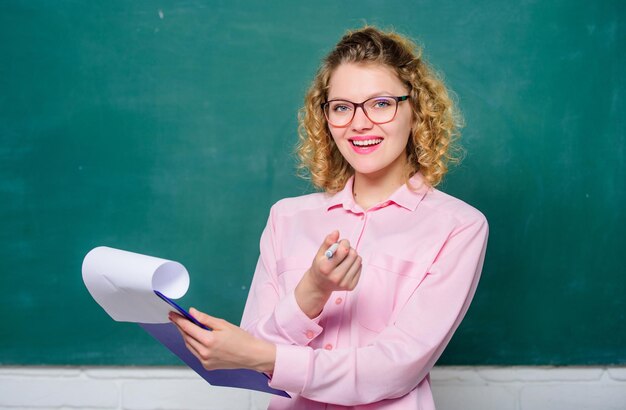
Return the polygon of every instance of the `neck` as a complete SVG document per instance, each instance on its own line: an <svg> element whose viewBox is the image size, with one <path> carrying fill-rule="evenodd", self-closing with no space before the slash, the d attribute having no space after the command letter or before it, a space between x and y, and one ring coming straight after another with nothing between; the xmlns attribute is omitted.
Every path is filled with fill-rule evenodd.
<svg viewBox="0 0 626 410"><path fill-rule="evenodd" d="M381 176L368 175L355 173L353 187L353 194L356 202L365 210L388 199L391 194L396 191L399 187L405 183L403 175L398 173L392 174L385 174Z"/></svg>

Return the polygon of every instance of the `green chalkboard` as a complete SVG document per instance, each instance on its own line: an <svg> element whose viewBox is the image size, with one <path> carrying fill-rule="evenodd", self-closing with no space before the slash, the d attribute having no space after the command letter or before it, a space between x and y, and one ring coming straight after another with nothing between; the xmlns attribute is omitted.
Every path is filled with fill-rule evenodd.
<svg viewBox="0 0 626 410"><path fill-rule="evenodd" d="M191 274L191 289L181 301L238 323L258 254L258 240L273 201L312 191L308 183L294 176L297 111L319 61L345 30L367 23L399 30L424 44L426 57L444 73L465 115L464 144L468 154L463 164L450 174L442 189L480 208L490 220L491 237L482 280L471 310L439 363L452 364L625 364L626 356L625 124L625 2L564 0L542 2L460 1L261 2L219 1L6 1L0 3L0 291L0 365L120 365L173 364L177 362L135 325L112 322L89 295L81 281L81 259L92 248L101 244L183 262Z"/></svg>

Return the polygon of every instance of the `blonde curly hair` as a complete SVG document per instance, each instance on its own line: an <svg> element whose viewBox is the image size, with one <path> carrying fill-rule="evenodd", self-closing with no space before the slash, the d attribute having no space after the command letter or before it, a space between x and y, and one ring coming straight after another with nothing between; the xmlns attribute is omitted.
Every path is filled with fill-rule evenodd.
<svg viewBox="0 0 626 410"><path fill-rule="evenodd" d="M347 32L333 49L324 59L305 97L305 103L299 113L299 120L297 154L300 161L299 167L300 175L310 179L314 186L329 193L341 191L354 171L339 151L330 133L322 107L327 98L330 78L334 70L343 63L378 64L392 68L409 90L409 101L413 114L411 134L406 148L407 158L406 181L417 172L421 172L426 182L433 187L439 184L448 170L448 164L460 161L462 151L456 143L460 135L459 129L462 125L462 120L440 76L423 60L421 50L409 39L393 32L385 32L369 25L360 29Z"/></svg>

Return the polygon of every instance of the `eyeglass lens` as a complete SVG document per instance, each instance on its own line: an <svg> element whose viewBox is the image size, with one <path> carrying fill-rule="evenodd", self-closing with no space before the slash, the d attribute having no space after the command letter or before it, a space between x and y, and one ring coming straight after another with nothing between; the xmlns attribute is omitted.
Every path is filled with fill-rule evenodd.
<svg viewBox="0 0 626 410"><path fill-rule="evenodd" d="M392 121L396 113L397 106L397 102L394 98L384 97L375 97L365 101L360 104L356 104L349 101L339 100L329 101L326 106L326 112L327 120L332 124L336 126L344 126L351 122L355 114L357 107L361 106L365 114L372 122L380 124Z"/></svg>

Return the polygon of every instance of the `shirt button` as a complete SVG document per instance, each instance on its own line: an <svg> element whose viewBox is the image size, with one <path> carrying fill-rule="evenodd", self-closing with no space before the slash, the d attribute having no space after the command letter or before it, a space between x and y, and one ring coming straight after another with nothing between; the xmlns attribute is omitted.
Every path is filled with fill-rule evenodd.
<svg viewBox="0 0 626 410"><path fill-rule="evenodd" d="M332 344L326 344L324 348L327 350L332 350L333 348Z"/></svg>
<svg viewBox="0 0 626 410"><path fill-rule="evenodd" d="M339 297L335 300L335 304L338 305L342 303L343 299L340 297Z"/></svg>
<svg viewBox="0 0 626 410"><path fill-rule="evenodd" d="M305 334L308 339L312 339L314 336L314 332L310 330L307 330Z"/></svg>

